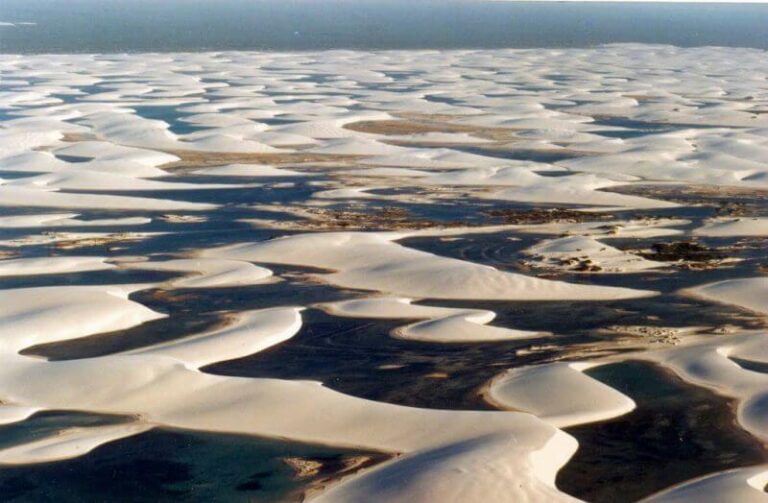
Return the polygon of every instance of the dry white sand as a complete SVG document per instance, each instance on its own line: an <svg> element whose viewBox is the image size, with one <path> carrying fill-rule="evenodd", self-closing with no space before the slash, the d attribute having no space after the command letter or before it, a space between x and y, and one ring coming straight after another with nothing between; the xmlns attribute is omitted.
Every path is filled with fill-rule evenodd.
<svg viewBox="0 0 768 503"><path fill-rule="evenodd" d="M768 127L764 76L768 70L764 51L733 48L682 48L630 44L581 49L546 50L272 53L0 56L0 71L10 86L0 96L0 105L11 117L0 125L0 207L51 209L0 217L3 228L143 225L150 222L144 211L215 211L215 204L184 201L184 191L246 186L157 180L175 173L165 164L196 157L205 161L192 175L263 178L290 176L296 180L328 169L337 185L316 185L308 205L361 204L376 197L371 189L415 189L408 202L477 198L490 204L574 205L591 211L673 209L678 203L614 192L617 188L642 184L706 184L752 190L768 188ZM467 228L393 233L347 232L299 235L202 251L201 257L120 265L186 274L161 285L59 286L0 290L0 423L22 421L38 410L62 409L135 415L139 419L126 425L74 429L0 451L0 464L44 462L81 455L101 444L159 425L209 431L257 435L403 454L329 489L320 501L572 501L554 487L555 475L578 445L557 427L611 418L631 410L632 400L581 372L594 361L510 369L491 384L489 395L498 405L532 412L431 410L398 406L344 395L313 382L216 376L199 371L201 366L258 352L292 338L301 328L301 305L228 313L226 326L127 354L54 362L18 354L31 346L131 328L166 316L127 298L133 290L154 287L204 288L259 285L271 276L270 263L329 269L312 277L337 287L365 290L377 296L321 306L339 317L409 319L393 335L433 343L504 340L543 335L490 324L495 312L412 304L412 299L609 301L650 296L652 291L553 281L416 250L396 242L409 236L461 236ZM692 382L738 401L738 424L762 439L768 437L766 375L739 367L730 356L768 363L764 333L705 338L670 350L641 354ZM608 239L684 235L686 220L636 220L516 226L515 232L549 236L530 250L551 260L581 252L609 273L641 272L661 266L605 244ZM655 501L763 501L765 466L714 474L656 496ZM697 297L766 313L766 277L727 280L690 289ZM110 268L101 256L0 260L1 275L57 274ZM692 232L703 237L765 236L765 218L715 218ZM663 124L703 125L625 138L602 136L625 129L599 124L598 116ZM167 121L143 118L132 106L172 106L187 113L180 121L198 127L193 133L175 134ZM354 131L353 122L398 120L428 122L430 128L389 135ZM0 245L22 248L76 238L108 237L104 232L6 238ZM332 161L295 167L278 161L320 154ZM121 215L82 219L66 210L120 211ZM104 194L104 190L152 191L152 197ZM557 161L524 161L493 156L506 153ZM568 75L568 86L552 81L553 69ZM387 72L405 68L414 73L397 81ZM85 96L78 89L99 84L101 90ZM461 131L434 129L441 122L461 127ZM302 79L315 75L333 75L334 79ZM348 187L346 177L366 178ZM456 150L472 143L474 154ZM66 103L61 94L80 98Z"/></svg>

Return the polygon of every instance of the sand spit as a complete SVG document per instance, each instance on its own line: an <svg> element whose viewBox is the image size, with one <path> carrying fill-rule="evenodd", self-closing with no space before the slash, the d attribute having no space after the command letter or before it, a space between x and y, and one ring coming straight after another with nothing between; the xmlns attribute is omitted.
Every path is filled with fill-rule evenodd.
<svg viewBox="0 0 768 503"><path fill-rule="evenodd" d="M711 301L735 305L744 308L764 314L768 314L768 277L756 277L752 278L733 279L700 286L686 290L685 293Z"/></svg>
<svg viewBox="0 0 768 503"><path fill-rule="evenodd" d="M705 225L694 230L693 234L700 236L715 237L752 236L768 237L768 218L740 218L738 219L722 219L710 221Z"/></svg>
<svg viewBox="0 0 768 503"><path fill-rule="evenodd" d="M76 213L54 213L52 214L41 214L12 216L0 217L0 227L4 228L73 227L77 227L120 226L125 225L130 226L139 225L143 225L151 222L151 219L146 217L132 217L109 219L103 219L83 220L75 218L80 215Z"/></svg>
<svg viewBox="0 0 768 503"><path fill-rule="evenodd" d="M100 445L144 432L152 428L151 425L139 423L130 423L121 425L86 428L75 428L60 432L56 435L16 446L0 450L0 465L18 465L53 462L80 456L86 454Z"/></svg>
<svg viewBox="0 0 768 503"><path fill-rule="evenodd" d="M443 501L447 502L484 501L512 502L531 501L575 502L580 501L554 489L554 474L550 467L567 458L577 447L572 438L560 432L545 448L538 451L533 455L525 455L517 438L506 434L488 435L402 457L340 484L319 497L309 500L313 502L401 501L418 502Z"/></svg>
<svg viewBox="0 0 768 503"><path fill-rule="evenodd" d="M166 316L127 299L129 294L144 287L132 285L114 285L112 286L61 286L0 290L0 319L2 319L3 337L0 343L4 353L11 351L16 352L30 346L128 328L144 322Z"/></svg>
<svg viewBox="0 0 768 503"><path fill-rule="evenodd" d="M630 398L583 373L591 365L587 363L555 363L533 367L524 367L511 370L496 378L489 384L485 395L490 402L504 408L529 412L560 428L610 419L629 412L635 408L635 404Z"/></svg>
<svg viewBox="0 0 768 503"><path fill-rule="evenodd" d="M218 362L254 354L284 341L294 336L301 327L300 308L277 308L239 313L223 328L132 352L134 354L162 355L176 359L195 369Z"/></svg>
<svg viewBox="0 0 768 503"><path fill-rule="evenodd" d="M71 257L64 257L24 258L20 259L0 260L0 277L9 276L43 275L75 272L96 271L111 269L116 266L105 262L106 259L101 257Z"/></svg>
<svg viewBox="0 0 768 503"><path fill-rule="evenodd" d="M37 188L15 187L0 184L0 206L11 207L19 206L45 208L70 209L132 210L145 211L201 211L214 209L217 205L206 203L197 203L155 198L93 194L76 194L45 190Z"/></svg>
<svg viewBox="0 0 768 503"><path fill-rule="evenodd" d="M412 304L414 299L398 297L360 299L323 304L317 306L336 316L359 318L410 319L422 319L426 320L394 329L392 335L401 339L440 343L461 342L486 342L532 338L546 336L546 333L525 331L486 325L496 317L495 312L483 310L467 310L417 305Z"/></svg>
<svg viewBox="0 0 768 503"><path fill-rule="evenodd" d="M164 271L194 273L189 276L168 281L168 286L175 288L212 288L254 285L263 283L273 275L271 270L247 262L232 260L204 259L176 259L162 262L145 262L123 263L120 267L132 269Z"/></svg>
<svg viewBox="0 0 768 503"><path fill-rule="evenodd" d="M193 174L210 176L224 176L247 177L259 178L264 177L289 177L304 176L304 174L287 169L279 168L273 166L258 164L229 164L231 165L220 166L196 170L192 171Z"/></svg>
<svg viewBox="0 0 768 503"><path fill-rule="evenodd" d="M727 501L750 503L760 503L766 500L764 488L768 481L768 467L758 467L732 470L708 476L686 483L643 500L643 503L682 503L692 501L711 503Z"/></svg>
<svg viewBox="0 0 768 503"><path fill-rule="evenodd" d="M408 297L444 299L555 300L579 299L584 300L611 300L651 296L654 292L620 288L573 284L539 279L514 273L501 271L491 267L439 256L405 247L394 241L408 236L392 233L349 233L302 234L251 244L245 244L205 251L202 256L257 262L301 265L338 271L317 277L340 287L370 290Z"/></svg>

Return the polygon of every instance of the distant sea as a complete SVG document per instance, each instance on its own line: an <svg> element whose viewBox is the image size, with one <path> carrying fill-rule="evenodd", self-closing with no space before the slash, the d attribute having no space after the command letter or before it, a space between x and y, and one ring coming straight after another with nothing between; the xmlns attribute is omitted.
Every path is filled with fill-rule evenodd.
<svg viewBox="0 0 768 503"><path fill-rule="evenodd" d="M648 43L684 46L732 46L768 49L768 5L751 4L498 2L478 0L0 0L0 23L36 23L0 27L0 53L50 53L252 50L289 51L332 49L434 49L479 48L582 47L610 43Z"/></svg>

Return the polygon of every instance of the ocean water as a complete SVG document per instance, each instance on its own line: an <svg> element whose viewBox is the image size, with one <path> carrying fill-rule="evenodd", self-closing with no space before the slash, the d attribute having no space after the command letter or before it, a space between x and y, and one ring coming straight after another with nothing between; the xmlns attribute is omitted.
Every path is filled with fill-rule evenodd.
<svg viewBox="0 0 768 503"><path fill-rule="evenodd" d="M426 49L530 47L582 47L610 43L648 43L684 46L727 46L768 48L768 5L653 3L628 4L624 3L495 2L482 0L246 0L1 0L0 21L37 23L32 25L0 26L0 53L47 53L249 50L388 49Z"/></svg>

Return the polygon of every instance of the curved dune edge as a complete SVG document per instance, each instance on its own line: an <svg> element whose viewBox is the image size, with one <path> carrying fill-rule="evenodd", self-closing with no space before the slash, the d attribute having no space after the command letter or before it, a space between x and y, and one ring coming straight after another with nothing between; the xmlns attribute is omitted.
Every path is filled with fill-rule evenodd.
<svg viewBox="0 0 768 503"><path fill-rule="evenodd" d="M105 257L77 256L69 256L67 257L47 257L14 259L0 260L0 277L30 275L43 275L64 273L85 272L108 270L116 267L113 264L107 263Z"/></svg>
<svg viewBox="0 0 768 503"><path fill-rule="evenodd" d="M557 432L545 446L531 453L517 436L501 433L486 435L399 457L349 480L343 481L317 497L309 499L314 503L375 501L424 503L436 501L445 502L489 501L500 502L540 501L574 502L580 501L557 490L554 486L554 479L558 467L565 463L576 450L576 440L562 432Z"/></svg>
<svg viewBox="0 0 768 503"><path fill-rule="evenodd" d="M48 214L22 215L0 217L0 227L7 228L68 227L113 226L128 225L132 226L137 225L143 225L151 222L151 218L141 217L132 217L109 219L83 220L77 219L79 213L50 213Z"/></svg>
<svg viewBox="0 0 768 503"><path fill-rule="evenodd" d="M85 428L72 428L41 439L0 450L0 465L21 465L59 461L81 456L104 444L148 431L154 426L148 424L135 422L126 424Z"/></svg>
<svg viewBox="0 0 768 503"><path fill-rule="evenodd" d="M486 325L495 318L495 313L488 310L432 307L412 304L414 299L399 297L378 297L351 300L320 304L315 306L333 315L353 318L420 319L426 320L397 328L390 334L395 337L407 340L444 343L483 342L524 339L547 336L549 333L526 331Z"/></svg>
<svg viewBox="0 0 768 503"><path fill-rule="evenodd" d="M110 285L106 286L57 286L0 290L0 317L3 335L0 339L0 356L14 355L27 347L129 328L145 322L165 317L167 315L156 312L128 299L130 293L148 287L145 285ZM8 398L0 393L0 399Z"/></svg>
<svg viewBox="0 0 768 503"><path fill-rule="evenodd" d="M300 330L302 323L300 313L303 308L289 307L237 312L225 327L133 351L129 354L148 355L163 355L179 360L191 368L197 369L207 365L257 353L291 338Z"/></svg>
<svg viewBox="0 0 768 503"><path fill-rule="evenodd" d="M168 281L167 286L175 288L214 288L257 285L267 282L273 275L272 271L266 268L255 265L249 262L233 260L202 258L190 258L188 259L177 259L158 262L123 262L120 267L132 269L192 273L180 278Z"/></svg>
<svg viewBox="0 0 768 503"><path fill-rule="evenodd" d="M731 470L703 477L677 486L642 500L642 503L662 503L713 502L764 503L768 498L764 490L768 480L768 466L762 466Z"/></svg>
<svg viewBox="0 0 768 503"><path fill-rule="evenodd" d="M200 372L197 367L225 359L245 356L290 338L301 326L298 308L277 308L241 314L228 327L124 354L76 360L51 362L22 356L16 353L33 344L74 338L135 326L160 316L126 297L141 286L45 287L2 291L2 306L15 305L0 312L0 321L10 335L0 349L0 397L28 410L62 409L140 416L140 422L114 427L79 429L0 451L0 463L30 463L79 456L101 444L141 432L150 425L263 436L396 453L413 453L446 447L451 452L464 449L461 442L477 443L480 457L488 447L494 453L512 443L517 447L505 462L525 469L521 472L485 473L485 463L470 460L467 466L499 483L510 483L518 487L521 494L559 494L552 484L555 472L575 450L575 440L533 416L521 413L432 410L397 406L348 396L323 387L321 383L217 376ZM88 324L63 324L57 320L71 316L89 320ZM56 305L52 312L37 303L42 298Z"/></svg>
<svg viewBox="0 0 768 503"><path fill-rule="evenodd" d="M440 256L408 248L395 242L408 234L348 232L330 232L318 234L300 234L254 243L248 243L203 251L200 256L258 262L307 266L338 271L330 274L315 275L317 278L340 287L369 290L406 297L442 299L496 300L615 300L653 296L656 292L623 288L576 284L540 279L510 272L504 272L492 267Z"/></svg>
<svg viewBox="0 0 768 503"><path fill-rule="evenodd" d="M693 231L694 235L709 237L758 236L768 236L768 218L764 217L745 218L729 219L716 219L708 221L702 226Z"/></svg>
<svg viewBox="0 0 768 503"><path fill-rule="evenodd" d="M681 291L681 293L706 300L720 303L733 305L762 314L768 314L768 277L753 277L746 278L731 279L690 288Z"/></svg>
<svg viewBox="0 0 768 503"><path fill-rule="evenodd" d="M197 203L145 197L92 194L77 194L13 186L0 185L0 206L10 207L16 206L66 209L134 210L143 211L199 211L216 209L217 205L206 203Z"/></svg>
<svg viewBox="0 0 768 503"><path fill-rule="evenodd" d="M545 421L559 428L606 420L629 413L637 407L634 401L625 395L609 386L583 373L586 369L595 365L588 363L569 363L559 362L548 364L512 369L498 376L486 385L484 395L487 401L501 408L530 412Z"/></svg>
<svg viewBox="0 0 768 503"><path fill-rule="evenodd" d="M0 425L9 424L24 421L40 410L38 408L22 406L12 404L2 403L0 406Z"/></svg>
<svg viewBox="0 0 768 503"><path fill-rule="evenodd" d="M737 421L744 429L762 440L768 439L768 391L768 374L742 368L732 357L759 362L768 362L768 345L762 332L749 334L722 336L712 336L690 344L672 349L634 355L639 359L649 360L675 372L681 378L693 384L707 388L720 395L735 399L737 403Z"/></svg>

